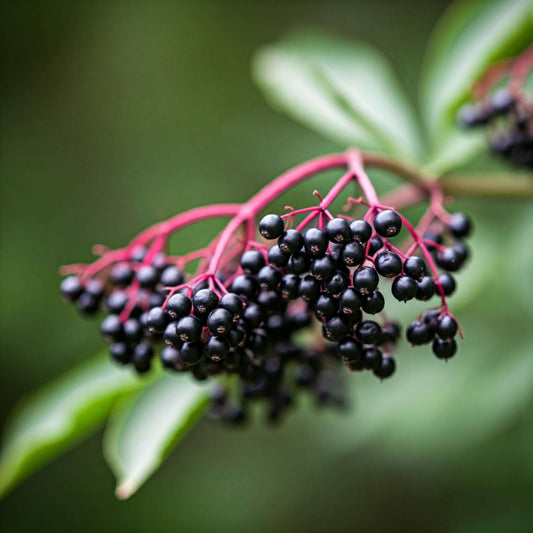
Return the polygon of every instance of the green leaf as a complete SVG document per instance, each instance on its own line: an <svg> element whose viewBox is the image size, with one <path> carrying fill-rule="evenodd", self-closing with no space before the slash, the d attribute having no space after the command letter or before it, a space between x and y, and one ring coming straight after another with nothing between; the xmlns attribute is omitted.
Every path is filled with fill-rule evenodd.
<svg viewBox="0 0 533 533"><path fill-rule="evenodd" d="M313 31L300 31L259 51L253 62L253 77L272 105L317 131L343 144L353 144L363 148L376 150L408 160L417 160L422 150L416 122L410 106L386 57L369 45L337 38Z"/></svg>
<svg viewBox="0 0 533 533"><path fill-rule="evenodd" d="M99 427L108 414L112 404L118 396L141 386L143 382L138 379L128 370L114 367L107 357L98 356L71 370L22 401L15 410L6 428L4 444L0 460L0 496L4 496L21 481L43 465L74 445Z"/></svg>
<svg viewBox="0 0 533 533"><path fill-rule="evenodd" d="M118 405L111 417L104 439L104 453L109 464L117 479L116 497L124 499L132 495L160 465L176 443L185 435L207 406L209 398L207 386L171 376L164 376L131 399L125 400Z"/></svg>
<svg viewBox="0 0 533 533"><path fill-rule="evenodd" d="M447 11L437 25L429 44L422 71L421 96L424 117L432 137L434 158L442 158L441 153L445 151L453 155L453 151L448 145L459 144L456 138L455 114L460 104L467 100L469 91L473 84L493 62L501 58L513 56L530 42L533 31L532 19L533 9L533 0L482 0L466 1L455 2ZM481 145L471 144L468 151L463 148L463 156L471 157L480 151Z"/></svg>

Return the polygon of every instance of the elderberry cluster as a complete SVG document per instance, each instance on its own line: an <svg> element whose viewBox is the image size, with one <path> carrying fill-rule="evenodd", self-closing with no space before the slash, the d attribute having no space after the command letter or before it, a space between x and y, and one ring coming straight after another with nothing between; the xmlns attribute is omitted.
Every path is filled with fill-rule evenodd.
<svg viewBox="0 0 533 533"><path fill-rule="evenodd" d="M432 228L422 238L441 271L436 281L432 276L424 259L415 255L403 256L389 242L402 230L402 219L397 212L388 209L377 212L372 221L332 218L322 228L286 229L284 220L276 214L268 214L259 222L259 232L264 239L277 242L268 248L258 244L245 250L240 257L240 267L234 276L218 272L218 287L228 286L226 290L216 290L206 280L188 285L184 274L162 252L147 264L145 250L136 250L128 260L115 264L108 273L85 281L82 276L69 276L60 284L63 297L88 315L102 309L108 313L100 325L102 335L110 344L110 354L118 364L131 364L140 374L149 370L157 346L162 367L175 372L188 372L199 382L218 375L237 376L238 391L230 394L228 388L219 387L213 397L212 415L216 418L240 424L246 419L248 402L260 399L267 400L269 420L276 421L292 403L294 391L307 388L319 404L343 406L344 400L340 369L343 363L352 371L370 370L380 379L391 377L396 367L392 352L401 335L398 322L376 318L386 308L382 290L383 280L392 280L392 296L402 302L414 299L426 301L438 293L443 297L455 291L455 281L451 273L460 270L469 253L462 240L470 233L471 223L464 214L454 214L447 224ZM433 341L433 352L441 359L455 355L457 323L446 310L430 309L407 328L407 339L413 346ZM301 331L311 335L319 330L324 341L304 344L297 339Z"/></svg>
<svg viewBox="0 0 533 533"><path fill-rule="evenodd" d="M533 106L531 102L525 102L521 99L515 98L505 87L497 90L483 101L471 104L466 104L459 109L458 116L459 124L465 128L475 128L484 127L488 128L490 138L489 142L491 151L519 167L533 168Z"/></svg>

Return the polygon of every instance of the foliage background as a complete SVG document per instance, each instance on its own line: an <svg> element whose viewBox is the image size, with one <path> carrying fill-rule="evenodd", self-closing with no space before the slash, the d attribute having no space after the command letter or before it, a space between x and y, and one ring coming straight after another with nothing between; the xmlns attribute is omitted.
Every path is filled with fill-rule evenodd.
<svg viewBox="0 0 533 533"><path fill-rule="evenodd" d="M92 242L119 246L147 225L197 204L245 200L270 178L306 158L341 148L269 109L250 77L250 59L257 48L278 38L293 25L312 24L374 43L388 55L413 100L425 43L446 2L415 0L362 2L294 1L286 2L1 2L3 78L2 91L1 287L1 331L0 416L2 424L19 397L101 349L95 323L84 322L58 298L58 265L88 258ZM112 498L113 479L101 455L99 434L39 472L0 503L0 524L5 531L170 531L333 531L338 530L529 531L533 524L531 489L533 478L532 370L531 275L523 243L532 224L531 203L484 201L460 206L473 212L478 229L474 242L477 256L463 280L456 307L468 336L457 359L444 366L424 352L404 353L399 372L391 384L369 383L369 376L350 376L356 405L348 415L321 413L306 407L290 416L279 429L264 428L259 422L243 433L203 421L197 426L138 495L123 503ZM204 236L189 232L187 242Z"/></svg>

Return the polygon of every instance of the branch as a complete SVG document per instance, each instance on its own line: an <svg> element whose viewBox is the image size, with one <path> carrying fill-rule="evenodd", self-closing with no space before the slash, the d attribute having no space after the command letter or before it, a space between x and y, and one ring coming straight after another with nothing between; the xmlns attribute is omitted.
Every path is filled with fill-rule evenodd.
<svg viewBox="0 0 533 533"><path fill-rule="evenodd" d="M522 175L489 175L480 176L472 175L449 175L444 177L439 180L445 193L461 196L495 197L520 198L528 198L533 196L533 177Z"/></svg>

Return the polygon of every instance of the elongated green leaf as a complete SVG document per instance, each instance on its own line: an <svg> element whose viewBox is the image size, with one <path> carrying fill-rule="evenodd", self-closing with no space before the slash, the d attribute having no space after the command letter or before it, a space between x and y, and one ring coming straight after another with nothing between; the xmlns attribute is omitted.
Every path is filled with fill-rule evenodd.
<svg viewBox="0 0 533 533"><path fill-rule="evenodd" d="M30 396L17 407L6 429L4 444L0 460L0 496L4 495L21 481L40 467L94 431L105 419L112 404L118 396L144 384L128 370L114 367L107 357L98 356L63 375Z"/></svg>
<svg viewBox="0 0 533 533"><path fill-rule="evenodd" d="M208 401L208 387L173 376L164 376L132 399L126 400L118 405L111 418L104 440L104 453L109 464L117 479L116 495L122 499L130 497L160 465L177 441L183 437L206 408Z"/></svg>
<svg viewBox="0 0 533 533"><path fill-rule="evenodd" d="M388 61L380 52L368 45L336 38L312 31L300 31L281 41L260 50L253 61L253 74L255 80L273 106L283 111L319 132L339 142L377 150L405 159L417 160L421 151L420 140L411 108Z"/></svg>
<svg viewBox="0 0 533 533"><path fill-rule="evenodd" d="M453 158L453 151L448 145L458 144L455 122L455 114L458 106L468 98L469 91L473 84L492 63L500 58L514 55L530 42L533 34L533 0L462 0L453 4L446 12L438 24L430 41L422 70L421 95L424 116L433 141L433 157L441 159L440 168L451 167L443 164L441 153L445 151ZM468 153L464 148L462 157L475 155L481 148L481 144L471 143Z"/></svg>

